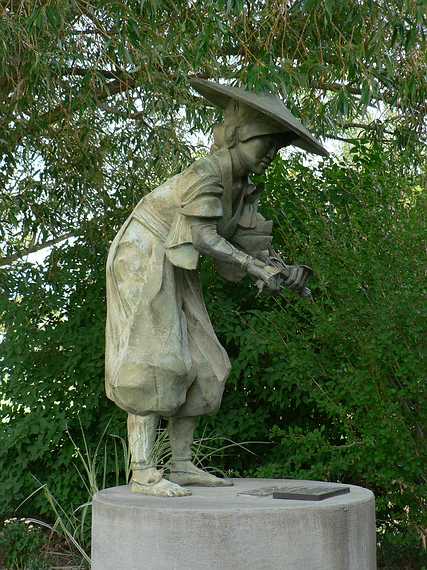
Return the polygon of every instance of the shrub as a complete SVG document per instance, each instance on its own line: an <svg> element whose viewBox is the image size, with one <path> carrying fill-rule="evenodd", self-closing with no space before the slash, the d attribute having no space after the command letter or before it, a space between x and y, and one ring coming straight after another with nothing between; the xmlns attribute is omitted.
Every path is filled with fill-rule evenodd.
<svg viewBox="0 0 427 570"><path fill-rule="evenodd" d="M242 450L215 460L220 468L242 475L325 479L365 485L376 493L379 538L399 536L412 549L414 536L419 537L425 528L424 513L426 450L423 435L426 423L425 386L426 355L424 335L426 314L424 265L425 201L420 174L407 167L404 159L377 145L359 145L343 160L329 160L318 166L307 166L299 155L287 161L277 160L266 180L262 209L275 223L274 246L291 262L311 264L315 274L312 284L315 303L310 304L287 291L277 298L259 296L247 280L238 286L221 281L207 261L203 268L204 287L212 321L234 364L219 415L203 420L200 427L237 441L271 441L271 445L258 445L256 459ZM0 461L9 467L0 473L0 511L6 514L34 490L33 474L47 485L63 507L73 509L85 500L85 493L73 464L76 454L65 432L67 428L76 442L80 435L79 416L90 448L94 449L108 420L110 433L125 434L125 415L105 398L103 385L105 302L104 266L109 242L126 214L113 210L108 234L95 224L88 225L75 243L54 249L44 266L21 264L2 278L6 295L0 299L0 313L6 336L2 343L1 377L3 429L0 435ZM44 515L50 510L39 496L25 507ZM110 453L107 466L107 483L115 484L114 453Z"/></svg>
<svg viewBox="0 0 427 570"><path fill-rule="evenodd" d="M0 550L5 566L7 570L47 570L48 566L42 555L43 547L47 544L47 540L41 529L36 526L28 519L20 519L12 518L4 521L2 529L0 531Z"/></svg>
<svg viewBox="0 0 427 570"><path fill-rule="evenodd" d="M233 367L220 415L208 421L215 430L233 439L270 440L274 445L259 447L257 462L244 455L224 460L244 475L332 480L358 484L371 488L376 493L379 537L407 534L412 547L414 534L420 539L425 531L426 463L425 429L427 412L425 383L426 359L425 329L426 321L424 258L426 227L426 197L422 190L423 179L407 169L404 163L378 147L361 145L340 162L326 162L319 170L308 167L297 157L289 161L277 161L267 179L263 206L265 215L275 220L275 246L289 262L305 263L313 267L315 276L312 285L315 303L311 304L287 292L279 298L257 298L252 289L231 287L215 278L208 267L206 278L210 309L215 325L232 356Z"/></svg>

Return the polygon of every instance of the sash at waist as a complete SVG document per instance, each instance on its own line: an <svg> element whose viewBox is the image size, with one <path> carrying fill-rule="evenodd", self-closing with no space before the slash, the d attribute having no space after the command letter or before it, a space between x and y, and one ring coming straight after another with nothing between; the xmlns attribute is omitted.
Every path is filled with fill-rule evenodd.
<svg viewBox="0 0 427 570"><path fill-rule="evenodd" d="M163 242L165 241L168 235L170 229L168 226L148 204L143 203L137 210L132 213L132 218L136 219L140 223L148 229L157 237Z"/></svg>
<svg viewBox="0 0 427 570"><path fill-rule="evenodd" d="M166 256L173 266L188 270L196 270L198 263L199 253L192 244L191 229L189 224L183 224L183 215L177 212L171 227L161 219L158 213L146 203L142 203L132 214L131 217L141 224L160 240L165 249Z"/></svg>

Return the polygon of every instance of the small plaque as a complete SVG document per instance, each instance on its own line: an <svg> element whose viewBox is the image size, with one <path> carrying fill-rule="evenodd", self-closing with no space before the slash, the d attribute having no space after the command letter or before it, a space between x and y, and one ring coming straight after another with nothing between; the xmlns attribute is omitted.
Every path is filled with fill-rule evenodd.
<svg viewBox="0 0 427 570"><path fill-rule="evenodd" d="M302 500L313 501L318 501L340 495L350 493L350 487L338 486L329 486L309 485L301 486L290 485L288 486L284 486L266 487L244 491L239 493L241 495L247 495L259 497L266 497L271 496L275 499Z"/></svg>
<svg viewBox="0 0 427 570"><path fill-rule="evenodd" d="M334 486L330 486L326 487L322 486L306 486L304 487L297 487L281 488L273 491L273 498L276 499L300 500L313 501L318 501L344 494L350 493L350 487Z"/></svg>

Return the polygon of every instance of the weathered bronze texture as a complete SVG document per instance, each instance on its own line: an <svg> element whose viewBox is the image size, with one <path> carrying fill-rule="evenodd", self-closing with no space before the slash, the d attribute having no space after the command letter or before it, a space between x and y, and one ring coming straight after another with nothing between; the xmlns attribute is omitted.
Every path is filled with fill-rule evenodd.
<svg viewBox="0 0 427 570"><path fill-rule="evenodd" d="M107 265L106 390L107 396L128 413L128 430L133 472L132 490L151 495L179 496L191 493L184 485L226 485L230 483L198 468L192 463L191 446L198 416L216 413L220 406L225 383L230 371L230 362L214 331L205 306L198 273L200 254L212 257L218 272L225 279L238 282L247 274L257 282L259 289L276 293L286 286L306 297L311 297L306 282L312 271L305 266L287 265L271 247L272 222L265 219L257 209L261 190L250 181L249 174L264 172L283 145L294 144L323 155L327 152L285 107L277 97L261 95L200 80L192 80L192 85L208 99L224 107L224 122L216 128L214 149L211 154L196 161L187 169L144 196L127 219L111 244ZM168 418L172 460L167 480L156 464L154 451L160 416Z"/></svg>

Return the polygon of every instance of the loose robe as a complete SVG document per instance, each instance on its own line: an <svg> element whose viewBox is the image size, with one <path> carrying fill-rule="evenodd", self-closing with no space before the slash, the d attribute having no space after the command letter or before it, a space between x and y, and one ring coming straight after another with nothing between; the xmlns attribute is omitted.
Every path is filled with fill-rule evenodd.
<svg viewBox="0 0 427 570"><path fill-rule="evenodd" d="M213 329L204 303L197 270L199 255L192 242L191 224L198 219L217 223L218 233L244 252L256 256L271 244L271 224L257 212L257 189L246 181L233 209L232 192L232 166L230 152L224 149L194 163L182 173L171 178L142 199L127 219L111 244L107 264L106 393L118 406L130 413L140 415L154 413L166 416L193 416L215 413L220 406L224 385L230 371L230 362ZM236 281L245 275L241 267L231 261L215 263L218 270L225 279Z"/></svg>

